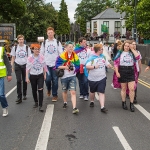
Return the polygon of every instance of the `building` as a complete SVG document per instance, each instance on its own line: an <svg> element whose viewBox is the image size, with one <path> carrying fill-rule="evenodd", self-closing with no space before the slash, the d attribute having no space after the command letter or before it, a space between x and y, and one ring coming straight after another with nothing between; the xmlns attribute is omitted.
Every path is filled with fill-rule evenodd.
<svg viewBox="0 0 150 150"><path fill-rule="evenodd" d="M97 36L99 36L103 34L103 32L101 30L101 25L106 25L108 29L108 32L111 38L112 37L114 36L114 32L116 31L120 32L120 33L122 36L126 34L126 28L124 27L125 23L125 13L120 14L119 12L116 12L114 8L107 8L107 9L96 16L92 18L91 23L91 33L93 36L93 33L97 33Z"/></svg>

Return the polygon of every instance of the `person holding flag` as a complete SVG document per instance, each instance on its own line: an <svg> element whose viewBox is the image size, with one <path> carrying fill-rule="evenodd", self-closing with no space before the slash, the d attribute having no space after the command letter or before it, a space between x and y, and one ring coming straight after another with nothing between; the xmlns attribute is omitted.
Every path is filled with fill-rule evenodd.
<svg viewBox="0 0 150 150"><path fill-rule="evenodd" d="M74 50L77 55L78 55L80 62L80 72L77 73L77 77L79 82L80 96L79 98L82 99L84 98L85 101L88 101L89 92L87 91L89 90L88 87L88 80L84 73L83 68L84 70L85 64L91 53L91 50L89 49L87 49L86 44L86 39L84 37L80 37L82 38L79 38L78 42L80 43L76 45Z"/></svg>

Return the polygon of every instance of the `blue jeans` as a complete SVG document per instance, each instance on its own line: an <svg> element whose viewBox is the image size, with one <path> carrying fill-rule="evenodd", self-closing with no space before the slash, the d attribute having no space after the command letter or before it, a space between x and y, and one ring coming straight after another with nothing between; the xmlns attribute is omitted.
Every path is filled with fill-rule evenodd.
<svg viewBox="0 0 150 150"><path fill-rule="evenodd" d="M71 91L70 90L76 91L76 76L72 76L70 77L66 77L68 78L61 79L62 89L64 91L69 91L67 90Z"/></svg>
<svg viewBox="0 0 150 150"><path fill-rule="evenodd" d="M46 74L46 80L45 81L47 88L48 91L51 91L52 88L52 94L53 96L57 96L58 84L58 77L56 75L55 70L52 69L55 67L51 67L47 66L49 73Z"/></svg>
<svg viewBox="0 0 150 150"><path fill-rule="evenodd" d="M4 82L4 78L0 78L0 100L2 108L6 108L8 105L5 95L5 89Z"/></svg>
<svg viewBox="0 0 150 150"><path fill-rule="evenodd" d="M83 74L79 73L77 73L77 76L79 83L80 95L87 96L89 96L89 92L87 91L89 91L88 84L88 80L86 76L85 76L83 72Z"/></svg>

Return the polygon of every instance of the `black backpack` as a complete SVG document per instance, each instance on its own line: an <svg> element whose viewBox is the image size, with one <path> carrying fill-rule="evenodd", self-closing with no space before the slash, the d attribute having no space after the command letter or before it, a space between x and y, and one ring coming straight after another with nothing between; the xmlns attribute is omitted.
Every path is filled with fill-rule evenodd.
<svg viewBox="0 0 150 150"><path fill-rule="evenodd" d="M28 57L28 46L26 44L26 49L27 55ZM17 47L18 45L15 45L15 51L16 53Z"/></svg>

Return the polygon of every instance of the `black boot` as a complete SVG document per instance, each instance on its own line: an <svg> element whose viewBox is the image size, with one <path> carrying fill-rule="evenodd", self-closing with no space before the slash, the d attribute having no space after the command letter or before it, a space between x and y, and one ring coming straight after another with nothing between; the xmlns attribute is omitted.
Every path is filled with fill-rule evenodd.
<svg viewBox="0 0 150 150"><path fill-rule="evenodd" d="M128 109L126 104L126 100L125 102L122 102L122 108L126 110Z"/></svg>
<svg viewBox="0 0 150 150"><path fill-rule="evenodd" d="M130 102L130 108L131 112L132 112L136 111L134 109L134 104Z"/></svg>
<svg viewBox="0 0 150 150"><path fill-rule="evenodd" d="M34 106L33 104L33 108L37 108L38 106L38 102L35 102Z"/></svg>

